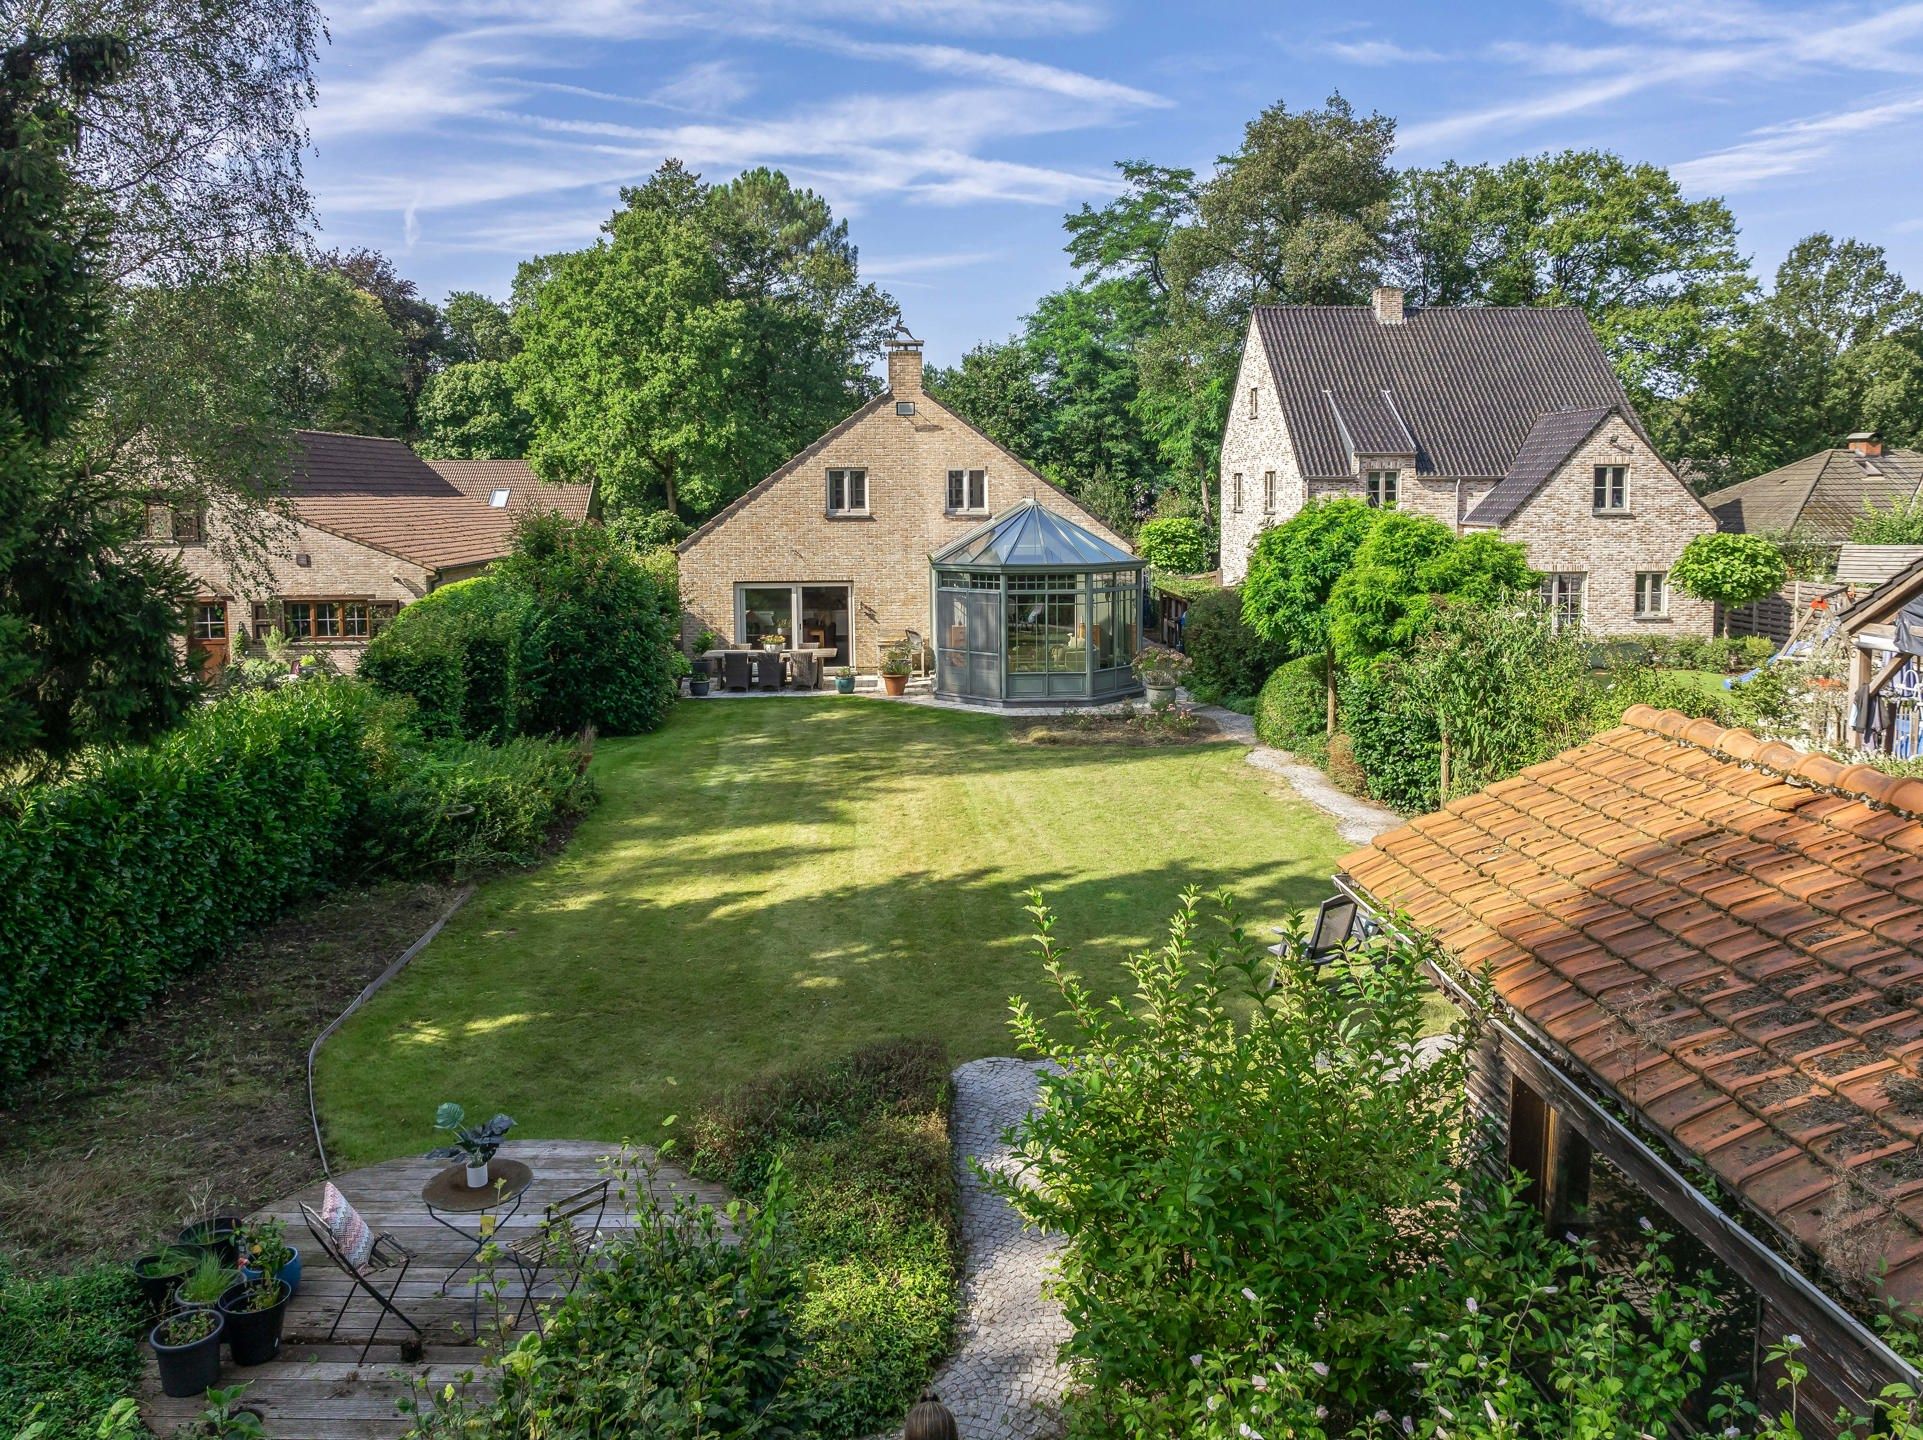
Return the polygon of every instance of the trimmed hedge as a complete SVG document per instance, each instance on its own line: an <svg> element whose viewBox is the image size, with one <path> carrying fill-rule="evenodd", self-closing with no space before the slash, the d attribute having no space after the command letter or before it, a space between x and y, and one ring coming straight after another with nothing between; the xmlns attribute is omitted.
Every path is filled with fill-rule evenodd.
<svg viewBox="0 0 1923 1440"><path fill-rule="evenodd" d="M870 1045L839 1061L818 1063L743 1086L695 1123L694 1170L747 1196L762 1193L778 1156L784 1162L801 1289L794 1320L802 1356L791 1383L812 1424L808 1433L828 1439L866 1435L896 1426L948 1349L958 1304L958 1197L951 1168L947 1123L950 1094L948 1057L939 1042L907 1040Z"/></svg>
<svg viewBox="0 0 1923 1440"><path fill-rule="evenodd" d="M479 741L441 743L413 756L371 798L365 822L367 860L382 863L392 873L449 872L460 874L501 864L528 864L539 858L557 824L577 817L593 805L596 790L586 773L587 752L567 744L522 738L495 747Z"/></svg>
<svg viewBox="0 0 1923 1440"><path fill-rule="evenodd" d="M1370 796L1404 813L1423 813L1435 809L1439 799L1441 738L1434 710L1417 700L1401 674L1405 662L1396 656L1344 673L1339 683L1339 704L1342 726L1352 746L1353 757L1366 776Z"/></svg>
<svg viewBox="0 0 1923 1440"><path fill-rule="evenodd" d="M361 676L387 692L414 699L416 724L424 737L502 740L520 733L525 692L521 681L522 649L534 619L533 596L502 584L495 576L483 575L438 589L405 608L369 645L358 670Z"/></svg>
<svg viewBox="0 0 1923 1440"><path fill-rule="evenodd" d="M109 753L88 774L18 793L0 829L0 1084L17 1079L52 1050L78 1044L105 1025L134 1014L171 981L225 949L246 929L274 916L289 900L333 883L351 827L365 808L375 778L365 737L381 702L365 686L318 681L224 698L152 745Z"/></svg>
<svg viewBox="0 0 1923 1440"><path fill-rule="evenodd" d="M1186 516L1151 518L1141 525L1136 535L1136 547L1139 554L1158 570L1184 574L1195 574L1209 569L1210 535L1197 518Z"/></svg>
<svg viewBox="0 0 1923 1440"><path fill-rule="evenodd" d="M1324 748L1327 738L1327 703L1324 660L1322 656L1305 656L1291 661L1275 670L1261 689L1253 714L1257 737L1266 745L1285 750L1315 752Z"/></svg>

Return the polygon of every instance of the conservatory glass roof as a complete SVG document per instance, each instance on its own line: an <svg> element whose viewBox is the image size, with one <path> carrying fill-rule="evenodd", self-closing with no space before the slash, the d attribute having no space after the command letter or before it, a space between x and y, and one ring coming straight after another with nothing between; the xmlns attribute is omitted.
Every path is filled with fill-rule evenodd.
<svg viewBox="0 0 1923 1440"><path fill-rule="evenodd" d="M1097 569L1141 566L1144 562L1117 545L1056 514L1029 497L931 556L935 566L986 569L1066 568Z"/></svg>

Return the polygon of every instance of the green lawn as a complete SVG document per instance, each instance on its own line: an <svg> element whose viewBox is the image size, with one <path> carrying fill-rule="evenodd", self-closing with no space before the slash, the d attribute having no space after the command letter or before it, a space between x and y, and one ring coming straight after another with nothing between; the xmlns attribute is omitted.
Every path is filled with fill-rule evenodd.
<svg viewBox="0 0 1923 1440"><path fill-rule="evenodd" d="M317 1075L320 1107L336 1159L361 1164L427 1149L437 1101L514 1114L522 1136L655 1139L667 1114L687 1114L722 1087L773 1065L843 1052L865 1040L904 1034L938 1034L957 1060L1012 1051L1005 1023L1010 995L1041 992L1020 892L1042 886L1085 975L1113 985L1124 953L1156 939L1182 885L1232 886L1262 938L1289 908L1320 899L1344 845L1326 818L1244 761L1244 747L1229 742L1167 749L1017 745L1001 719L849 698L683 704L659 734L600 744L593 767L603 798L554 863L486 884L437 941L327 1045Z"/></svg>

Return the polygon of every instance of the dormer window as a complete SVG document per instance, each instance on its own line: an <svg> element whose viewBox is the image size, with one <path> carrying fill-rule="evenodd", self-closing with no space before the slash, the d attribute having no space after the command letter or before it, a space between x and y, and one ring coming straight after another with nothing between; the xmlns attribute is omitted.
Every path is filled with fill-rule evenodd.
<svg viewBox="0 0 1923 1440"><path fill-rule="evenodd" d="M491 493L488 501L490 508L507 508L511 491L507 488L496 488Z"/></svg>
<svg viewBox="0 0 1923 1440"><path fill-rule="evenodd" d="M1366 502L1371 506L1382 508L1395 508L1398 495L1399 471L1394 469L1375 469L1367 472L1365 483Z"/></svg>

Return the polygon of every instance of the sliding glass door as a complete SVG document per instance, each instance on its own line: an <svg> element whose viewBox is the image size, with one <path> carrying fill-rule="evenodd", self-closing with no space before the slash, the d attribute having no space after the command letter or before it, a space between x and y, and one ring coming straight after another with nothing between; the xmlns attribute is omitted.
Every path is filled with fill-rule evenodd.
<svg viewBox="0 0 1923 1440"><path fill-rule="evenodd" d="M791 646L806 646L834 650L834 655L823 660L828 666L852 665L851 586L844 584L781 584L745 584L737 587L737 632L742 644L757 645L763 635L780 632Z"/></svg>

